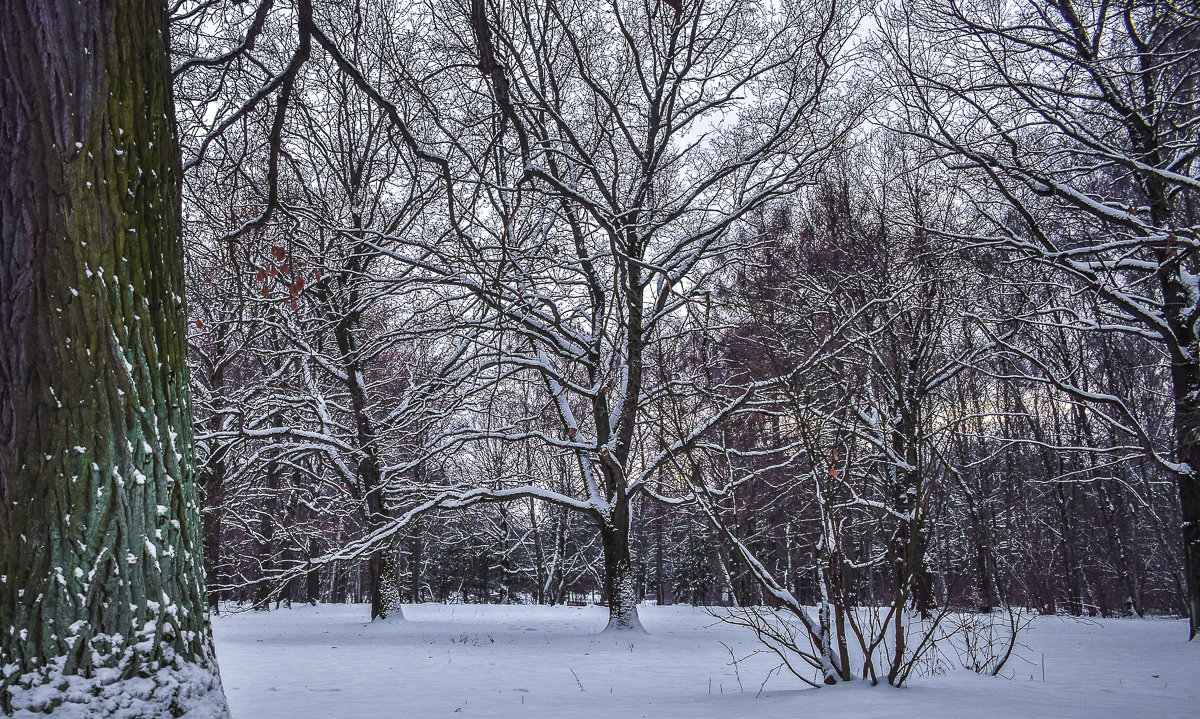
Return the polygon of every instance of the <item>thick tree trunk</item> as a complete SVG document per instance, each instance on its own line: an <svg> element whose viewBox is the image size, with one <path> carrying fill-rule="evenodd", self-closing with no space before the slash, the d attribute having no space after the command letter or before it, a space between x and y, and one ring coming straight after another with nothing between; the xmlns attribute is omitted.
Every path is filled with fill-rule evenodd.
<svg viewBox="0 0 1200 719"><path fill-rule="evenodd" d="M895 510L899 517L894 535L889 547L890 559L894 574L896 596L911 600L915 609L926 619L930 616L935 606L931 578L926 563L925 499L928 491L918 450L919 424L913 409L919 406L920 400L910 397L905 400L900 411L900 419L893 431L890 439L894 456L904 458L908 468L897 466L892 470L894 474L892 491Z"/></svg>
<svg viewBox="0 0 1200 719"><path fill-rule="evenodd" d="M402 605L398 572L398 564L395 550L390 545L371 555L370 561L372 590L372 619L403 619Z"/></svg>
<svg viewBox="0 0 1200 719"><path fill-rule="evenodd" d="M628 630L645 631L638 616L637 601L631 557L629 537L628 505L614 509L614 523L601 525L601 531L605 564L604 590L609 604L609 621L605 630Z"/></svg>
<svg viewBox="0 0 1200 719"><path fill-rule="evenodd" d="M842 569L844 561L842 552L830 550L838 545L838 539L827 531L835 525L827 514L827 505L822 504L822 526L824 530L821 545L816 555L816 573L820 596L817 601L820 632L819 642L824 674L823 682L826 686L853 679L849 660L845 613L846 591Z"/></svg>
<svg viewBox="0 0 1200 719"><path fill-rule="evenodd" d="M901 517L898 522L891 548L896 596L911 600L914 608L927 620L937 605L933 593L933 583L926 562L926 540L923 516L924 512L920 504L925 489L918 470L899 472L900 481L896 484L893 500L897 512ZM910 457L911 465L916 466L916 457Z"/></svg>
<svg viewBox="0 0 1200 719"><path fill-rule="evenodd" d="M227 712L216 668L206 608L185 345L178 147L174 123L163 3L14 0L0 4L0 205L0 626L17 630L0 632L0 704L45 712L62 702L146 716L168 716L192 709L219 715ZM135 699L118 680L150 676L154 690ZM59 685L61 675L79 675L71 693L25 691L38 684Z"/></svg>
<svg viewBox="0 0 1200 719"><path fill-rule="evenodd" d="M402 605L398 572L398 563L394 546L390 542L370 554L368 565L371 588L371 619L403 619ZM367 497L368 529L373 530L383 525L386 516L379 490L375 488ZM373 483L365 477L378 477L369 469L364 478L364 484L369 487L378 487L377 480ZM360 475L364 473L360 464ZM373 469L375 464L368 465Z"/></svg>

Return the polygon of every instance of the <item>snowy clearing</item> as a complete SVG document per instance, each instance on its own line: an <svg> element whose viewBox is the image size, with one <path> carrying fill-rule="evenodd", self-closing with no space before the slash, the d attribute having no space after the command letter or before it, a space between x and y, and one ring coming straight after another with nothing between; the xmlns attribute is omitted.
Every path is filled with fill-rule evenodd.
<svg viewBox="0 0 1200 719"><path fill-rule="evenodd" d="M760 655L732 665L726 644L741 657L757 647L752 635L718 623L701 608L641 606L642 620L649 634L600 634L607 620L606 608L427 604L405 607L406 620L370 624L366 605L334 605L223 615L214 621L218 657L231 710L237 719L304 719L310 717L537 717L544 716L672 719L821 716L886 717L1082 717L1192 717L1200 703L1200 642L1186 642L1187 622L1172 620L1079 620L1055 617L1038 618L1022 637L1025 646L1005 671L1014 679L984 678L965 671L915 680L904 690L855 684L813 690L786 674L777 674L758 690L775 663Z"/></svg>

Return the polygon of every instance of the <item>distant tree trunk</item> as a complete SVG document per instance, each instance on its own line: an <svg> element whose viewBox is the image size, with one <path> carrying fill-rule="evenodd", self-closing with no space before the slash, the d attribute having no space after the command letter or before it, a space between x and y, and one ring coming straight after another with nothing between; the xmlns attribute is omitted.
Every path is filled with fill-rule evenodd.
<svg viewBox="0 0 1200 719"><path fill-rule="evenodd" d="M537 605L546 604L549 586L548 571L536 503L533 499L529 497L528 504L530 529L532 537L535 579L534 600Z"/></svg>
<svg viewBox="0 0 1200 719"><path fill-rule="evenodd" d="M422 567L423 541L419 517L413 524L413 535L410 541L410 552L409 556L410 578L409 595L411 603L420 603L420 592Z"/></svg>
<svg viewBox="0 0 1200 719"><path fill-rule="evenodd" d="M1110 480L1099 471L1097 457L1092 453L1088 457L1090 477L1096 488L1096 497L1100 510L1102 522L1109 545L1115 556L1115 561L1124 595L1122 611L1135 616L1140 616L1140 598L1131 573L1129 557L1117 524L1117 507L1107 487ZM1082 436L1079 442L1086 442L1085 446L1094 447L1099 446L1087 412L1081 406L1075 409L1076 417L1076 424ZM1106 352L1104 367L1108 371L1110 361Z"/></svg>
<svg viewBox="0 0 1200 719"><path fill-rule="evenodd" d="M666 583L664 579L665 568L664 555L664 531L665 517L661 505L656 505L655 558L655 582L656 604L660 606L667 604L665 595Z"/></svg>
<svg viewBox="0 0 1200 719"><path fill-rule="evenodd" d="M1186 464L1190 472L1176 476L1181 508L1184 557L1184 570L1187 581L1187 603L1190 630L1189 637L1194 639L1200 631L1200 369L1194 366L1182 367L1177 362L1173 367L1175 386L1175 409L1174 425L1178 458Z"/></svg>
<svg viewBox="0 0 1200 719"><path fill-rule="evenodd" d="M221 560L221 530L224 511L224 494L227 465L225 458L227 447L222 446L216 449L200 479L200 485L203 495L202 534L204 554L203 561L206 580L210 585L207 592L207 600L210 611L215 614L219 611L220 591L212 585L218 583Z"/></svg>
<svg viewBox="0 0 1200 719"><path fill-rule="evenodd" d="M970 528L970 549L975 568L978 611L985 614L993 612L999 602L994 573L994 561L991 555L992 542L988 530L988 526L980 510L976 493L966 482L959 471L952 471L951 475L956 479L964 502Z"/></svg>
<svg viewBox="0 0 1200 719"><path fill-rule="evenodd" d="M1134 617L1142 615L1142 604L1140 588L1137 580L1135 563L1129 551L1121 529L1127 515L1125 502L1121 495L1121 488L1118 484L1112 494L1107 487L1109 480L1103 480L1098 483L1098 498L1101 506L1102 516L1109 543L1115 553L1118 564L1118 571L1122 585L1126 595L1123 610Z"/></svg>
<svg viewBox="0 0 1200 719"><path fill-rule="evenodd" d="M313 606L317 606L321 600L321 577L319 565L310 564L305 574L306 582L306 601ZM315 542L311 542L308 551L308 558L310 561L317 556Z"/></svg>
<svg viewBox="0 0 1200 719"><path fill-rule="evenodd" d="M566 572L567 534L569 527L569 515L561 510L556 513L555 521L554 552L549 574L549 578L551 590L549 604L561 604L566 601L568 590Z"/></svg>
<svg viewBox="0 0 1200 719"><path fill-rule="evenodd" d="M272 599L278 595L282 588L275 586L275 579L268 579L273 575L275 568L274 556L276 549L274 541L275 526L280 520L277 516L278 494L281 484L281 468L279 460L271 460L267 465L265 478L266 490L260 517L259 536L256 541L256 555L259 566L259 582L254 588L253 604L255 609L261 611L269 611ZM280 429L285 425L282 415L277 412L271 417L270 426L274 429Z"/></svg>
<svg viewBox="0 0 1200 719"><path fill-rule="evenodd" d="M500 537L499 573L500 571L498 601L502 604L510 604L513 600L513 586L515 579L510 552L510 524L506 505L502 504L497 508L501 518L499 529Z"/></svg>
<svg viewBox="0 0 1200 719"><path fill-rule="evenodd" d="M977 578L979 597L978 612L989 614L999 605L1000 601L996 585L994 571L994 561L991 555L991 543L987 529L982 519L977 516L972 517L974 541L973 551Z"/></svg>
<svg viewBox="0 0 1200 719"><path fill-rule="evenodd" d="M192 709L219 716L227 713L213 653L206 606L187 365L180 211L180 174L164 4L121 1L11 0L0 5L0 251L0 623L16 630L0 632L0 708L46 711L61 703L111 702L107 710L165 717ZM67 693L22 691L65 674L81 676L91 685ZM118 679L149 677L155 689L135 711ZM199 669L169 681L184 663Z"/></svg>
<svg viewBox="0 0 1200 719"><path fill-rule="evenodd" d="M1076 543L1073 519L1073 503L1064 482L1056 482L1054 489L1055 498L1058 509L1061 529L1061 549L1067 583L1068 597L1068 611L1073 616L1081 616L1083 612L1082 592L1079 563L1075 550Z"/></svg>

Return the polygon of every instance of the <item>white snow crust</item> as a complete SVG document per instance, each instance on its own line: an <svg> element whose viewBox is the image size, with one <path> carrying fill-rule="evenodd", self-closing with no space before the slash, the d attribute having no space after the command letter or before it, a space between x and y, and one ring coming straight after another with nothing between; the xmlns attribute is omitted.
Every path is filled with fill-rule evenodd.
<svg viewBox="0 0 1200 719"><path fill-rule="evenodd" d="M1095 719L1102 717L1190 717L1200 708L1200 641L1188 643L1186 622L1162 619L1099 620L1040 617L1022 636L1022 648L1004 671L1010 678L983 677L962 669L914 680L903 690L857 683L811 690L785 672L770 674L776 663L764 655L745 657L759 647L747 631L720 623L702 608L641 605L639 616L648 634L602 632L608 620L606 608L422 604L404 606L405 621L370 623L368 606L334 605L221 615L214 620L217 655L234 719L273 719L407 717L571 718L742 719L781 717L895 717L1001 719L1020 717Z"/></svg>

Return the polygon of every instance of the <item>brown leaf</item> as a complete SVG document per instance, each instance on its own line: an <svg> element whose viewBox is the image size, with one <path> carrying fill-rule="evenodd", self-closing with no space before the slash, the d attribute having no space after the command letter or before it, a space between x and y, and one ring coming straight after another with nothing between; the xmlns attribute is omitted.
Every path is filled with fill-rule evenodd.
<svg viewBox="0 0 1200 719"><path fill-rule="evenodd" d="M271 249L271 253L277 262L282 262L286 259L287 253L284 247L275 245Z"/></svg>

